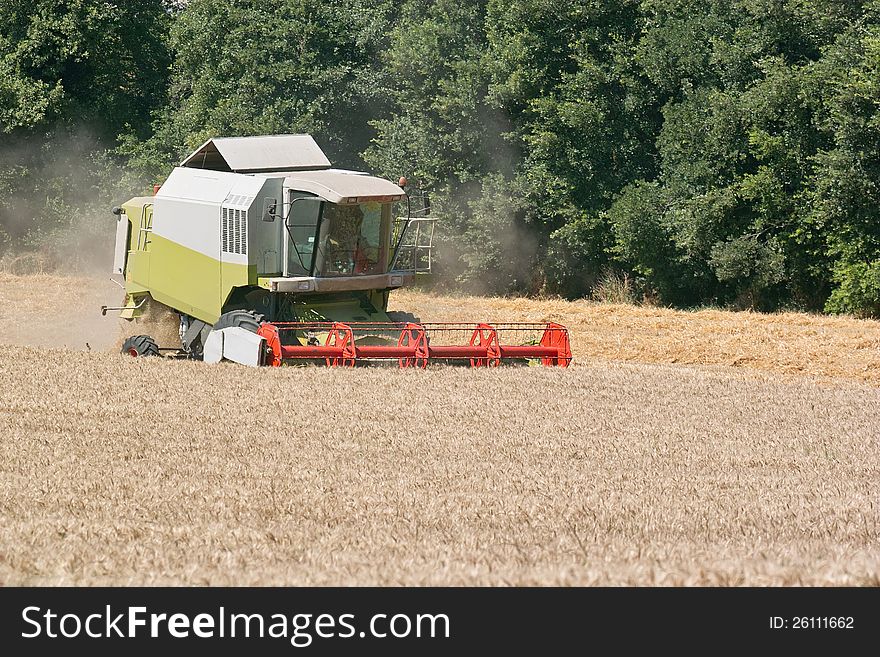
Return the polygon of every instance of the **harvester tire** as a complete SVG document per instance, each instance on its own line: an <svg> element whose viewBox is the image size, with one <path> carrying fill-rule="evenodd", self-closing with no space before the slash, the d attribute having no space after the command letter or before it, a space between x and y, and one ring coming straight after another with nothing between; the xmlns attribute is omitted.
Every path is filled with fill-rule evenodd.
<svg viewBox="0 0 880 657"><path fill-rule="evenodd" d="M421 322L420 318L413 314L414 313L393 311L386 313L390 321L396 323L411 323L420 324Z"/></svg>
<svg viewBox="0 0 880 657"><path fill-rule="evenodd" d="M240 327L255 333L266 319L262 314L246 310L232 310L221 315L217 322L213 325L213 330L218 330L233 327Z"/></svg>
<svg viewBox="0 0 880 657"><path fill-rule="evenodd" d="M121 353L134 357L159 356L160 352L158 345L154 339L147 335L140 335L130 337L125 340L121 349Z"/></svg>

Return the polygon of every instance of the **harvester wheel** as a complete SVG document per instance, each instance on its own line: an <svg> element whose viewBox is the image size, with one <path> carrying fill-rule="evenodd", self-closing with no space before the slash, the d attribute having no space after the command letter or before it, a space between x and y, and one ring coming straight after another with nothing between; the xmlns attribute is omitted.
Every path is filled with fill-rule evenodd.
<svg viewBox="0 0 880 657"><path fill-rule="evenodd" d="M246 310L234 310L223 313L213 327L216 330L233 327L240 327L255 333L263 323L265 319L262 314Z"/></svg>
<svg viewBox="0 0 880 657"><path fill-rule="evenodd" d="M134 357L155 356L160 356L160 351L158 345L154 339L147 335L139 335L127 338L124 342L121 351L121 353Z"/></svg>
<svg viewBox="0 0 880 657"><path fill-rule="evenodd" d="M411 323L420 324L421 322L420 318L413 314L414 313L393 311L386 313L390 321L396 323Z"/></svg>

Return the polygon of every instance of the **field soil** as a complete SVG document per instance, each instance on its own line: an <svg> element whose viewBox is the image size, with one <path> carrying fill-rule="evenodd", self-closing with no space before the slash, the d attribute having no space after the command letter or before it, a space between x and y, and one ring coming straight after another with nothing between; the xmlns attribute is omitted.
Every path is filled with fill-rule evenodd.
<svg viewBox="0 0 880 657"><path fill-rule="evenodd" d="M880 331L878 323L842 318L707 311L692 313L581 302L444 297L415 292L398 293L392 305L430 320L557 320L571 327L576 366L566 369L536 367L477 370L441 367L420 371L381 368L331 369L310 367L253 370L232 364L125 358L114 352L121 334L118 319L101 317L97 306L119 302L119 289L103 280L3 275L0 283L0 584L160 584L745 585L880 585L880 515L876 489L880 476Z"/></svg>

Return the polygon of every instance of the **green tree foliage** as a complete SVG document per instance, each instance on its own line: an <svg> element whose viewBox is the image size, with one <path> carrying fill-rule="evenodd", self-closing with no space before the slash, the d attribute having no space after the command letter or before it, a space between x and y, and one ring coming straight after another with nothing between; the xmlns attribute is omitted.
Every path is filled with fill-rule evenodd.
<svg viewBox="0 0 880 657"><path fill-rule="evenodd" d="M485 291L523 290L531 286L530 267L534 257L533 237L524 225L520 194L510 177L520 156L503 137L510 128L509 117L486 102L489 82L484 63L488 47L484 19L487 3L468 0L440 0L436 2L405 2L392 33L392 43L383 60L394 83L391 95L395 105L388 116L374 122L378 135L366 155L367 162L378 172L395 178L403 173L415 184L433 189L434 209L444 218L439 230L440 251L437 263L442 279ZM497 286L489 273L502 264Z"/></svg>
<svg viewBox="0 0 880 657"><path fill-rule="evenodd" d="M190 0L174 22L170 42L175 54L170 86L170 102L156 115L154 136L144 144L133 138L126 139L121 150L131 156L133 165L159 175L209 137L283 133L311 133L334 160L356 166L372 135L368 122L386 110L385 72L377 65L379 53L388 46L389 17L393 9L391 2L367 3L347 0Z"/></svg>
<svg viewBox="0 0 880 657"><path fill-rule="evenodd" d="M91 137L76 137L96 184L110 187L113 158L124 157L129 169L160 178L183 155L211 136L309 132L340 166L364 166L393 179L403 175L431 192L434 214L440 216L439 280L491 292L554 292L570 297L587 296L607 272L618 272L638 291L664 303L684 306L711 303L768 309L790 307L879 316L880 301L880 0L587 0L569 3L547 0L323 0L218 0L103 2L96 0L11 0L0 5L0 128L4 156L0 174L0 238L37 232L22 216L55 217L72 212L76 177L33 176L33 171L68 167L70 159L51 145L56 135L87 125ZM102 154L118 134L116 156Z"/></svg>
<svg viewBox="0 0 880 657"><path fill-rule="evenodd" d="M98 0L9 0L0 4L0 247L17 243L45 243L49 235L66 231L72 223L81 228L88 225L87 237L105 231L109 222L100 227L82 219L99 199L106 208L114 198L114 182L119 180L118 168L101 154L115 144L117 135L124 130L141 138L149 135L152 112L166 103L167 72L171 58L165 41L173 10L157 0L106 1ZM65 244L66 251L75 253L78 239Z"/></svg>
<svg viewBox="0 0 880 657"><path fill-rule="evenodd" d="M822 235L827 246L826 255L831 264L831 277L834 287L825 305L828 311L880 316L880 139L880 3L874 2L862 19L854 22L840 34L834 45L810 72L810 91L815 107L816 123L825 138L814 157L814 174L808 196L810 210L803 231Z"/></svg>
<svg viewBox="0 0 880 657"><path fill-rule="evenodd" d="M847 262L863 266L878 258L876 243L866 233L840 240L839 224L865 225L855 217L874 205L869 191L878 171L868 171L859 179L846 171L870 142L869 134L859 133L857 150L835 147L843 134L842 121L852 126L870 122L877 109L868 102L852 106L854 66L870 79L867 60L860 63L869 27L877 21L867 3L834 3L817 0L762 2L751 0L702 3L671 0L641 3L649 26L635 51L662 104L663 120L655 138L661 165L651 188L639 187L657 196L647 206L660 209L661 217L649 219L664 230L646 232L656 239L636 239L631 213L633 194L623 193L608 211L618 239L614 250L666 301L677 303L718 302L770 308L792 303L807 308L821 308L835 285L847 279ZM856 311L854 305L835 301L844 288L838 286L827 309ZM859 257L847 251L857 241L862 245ZM831 195L843 186L850 187L845 197ZM871 286L852 296L863 301Z"/></svg>
<svg viewBox="0 0 880 657"><path fill-rule="evenodd" d="M169 21L169 11L158 0L129 0L125 2L93 0L8 0L0 6L0 133L12 135L49 128L60 122L76 127L85 126L100 135L114 138L127 126L143 137L152 111L165 103L166 72L170 61L164 37Z"/></svg>
<svg viewBox="0 0 880 657"><path fill-rule="evenodd" d="M529 200L526 216L529 222L540 227L544 237L540 260L548 290L575 296L585 293L609 264L608 252L612 237L607 221L598 216L626 184L653 175L656 162L653 135L659 126L660 112L645 77L634 65L632 54L640 29L639 2L627 0L562 4L545 0L521 2L498 0L489 4L487 18L490 46L487 65L492 77L490 102L510 115L515 131L506 136L522 156L515 173Z"/></svg>
<svg viewBox="0 0 880 657"><path fill-rule="evenodd" d="M441 268L461 284L477 281L495 291L529 290L544 282L549 290L583 294L606 264L611 231L595 215L622 185L652 171L651 123L660 116L645 96L644 81L632 72L625 58L626 44L637 34L637 3L632 1L561 4L544 0L519 1L493 0L486 2L406 2L387 59L395 81L395 112L376 123L379 138L367 154L368 161L385 174L408 173L435 188L444 219ZM510 213L490 223L475 208L492 205L500 183L511 191ZM491 256L500 249L508 252L512 267L529 275L497 276Z"/></svg>

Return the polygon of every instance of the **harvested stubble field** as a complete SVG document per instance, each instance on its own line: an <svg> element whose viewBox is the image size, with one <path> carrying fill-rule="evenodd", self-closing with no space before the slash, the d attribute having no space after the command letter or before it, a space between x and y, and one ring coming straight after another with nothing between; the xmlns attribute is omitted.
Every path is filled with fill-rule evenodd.
<svg viewBox="0 0 880 657"><path fill-rule="evenodd" d="M880 585L880 508L880 389L871 375L869 350L847 359L846 346L879 337L875 322L802 317L803 326L782 316L717 313L725 328L713 330L701 313L532 301L483 300L484 318L475 300L400 294L398 304L429 319L542 319L541 312L571 325L579 364L571 369L429 370L284 368L272 371L178 361L125 359L107 351L117 339L116 321L99 341L91 318L55 318L53 325L90 342L93 352L40 346L40 324L53 318L44 297L92 300L84 281L0 277L0 317L20 316L27 304L34 333L1 335L0 359L0 582L6 584L577 584ZM680 324L695 337L705 333L764 335L789 345L740 369L697 360L693 366L597 362L590 354L602 352L602 360L636 360L638 341L647 361L661 359L664 326ZM800 368L821 377L778 375L793 356L800 337L816 357ZM747 338L737 337L719 348L761 353ZM609 315L628 346L614 353ZM687 346L694 358L709 347L692 338Z"/></svg>

